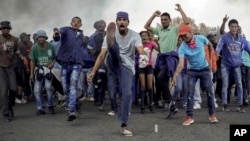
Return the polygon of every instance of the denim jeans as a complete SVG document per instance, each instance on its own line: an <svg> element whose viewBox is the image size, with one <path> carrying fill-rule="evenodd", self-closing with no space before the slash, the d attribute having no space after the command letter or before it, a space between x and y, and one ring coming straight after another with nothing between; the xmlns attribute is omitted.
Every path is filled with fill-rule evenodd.
<svg viewBox="0 0 250 141"><path fill-rule="evenodd" d="M107 75L108 81L108 88L107 86L108 93L110 98L111 110L115 112L118 112L117 106L116 97L118 90L118 85L119 87L118 81L119 83L118 78L114 73L110 72L109 71Z"/></svg>
<svg viewBox="0 0 250 141"><path fill-rule="evenodd" d="M181 91L182 91L183 97L182 103L183 107L185 105L187 105L187 74L183 73L181 73L177 76L176 85L174 89L174 92L172 100L175 102L177 101L177 98Z"/></svg>
<svg viewBox="0 0 250 141"><path fill-rule="evenodd" d="M238 103L240 105L244 104L243 103L243 90L242 85L241 72L241 68L239 67L229 67L223 64L221 64L221 68L222 82L222 105L227 104L227 98L228 94L227 96L229 81L229 73L231 72L233 75L236 85L237 89Z"/></svg>
<svg viewBox="0 0 250 141"><path fill-rule="evenodd" d="M188 92L187 109L186 114L187 112L187 115L192 117L193 115L194 96L195 90L195 85L198 79L200 79L200 84L201 88L205 90L207 97L207 101L208 111L209 115L211 115L215 113L214 96L213 90L212 81L209 68L208 67L203 69L197 70L188 70L187 76Z"/></svg>
<svg viewBox="0 0 250 141"><path fill-rule="evenodd" d="M112 47L108 47L108 54L106 62L107 67L109 71L110 71L118 78L119 82L119 92L121 95L121 105L119 113L119 119L122 123L127 124L129 116L129 113L131 109L132 99L132 85L133 75L133 71L126 67L122 65L119 54L120 54L119 50L119 46L116 42ZM111 87L113 86L108 86Z"/></svg>
<svg viewBox="0 0 250 141"><path fill-rule="evenodd" d="M49 80L44 77L43 76L42 80L38 81L40 80L35 80L34 85L34 94L36 101L37 109L40 110L45 110L45 106L44 104L42 91L43 85L45 88L47 96L47 105L48 107L53 106L54 106L53 103L53 95L52 80ZM44 83L44 85L42 84Z"/></svg>
<svg viewBox="0 0 250 141"><path fill-rule="evenodd" d="M200 93L200 79L198 79L195 85L195 91L194 98L194 102L196 102L200 104L202 103L202 99ZM214 98L214 102L216 102L215 91L215 86L213 85L212 84L213 88ZM211 74L211 78L213 79L213 72L211 71L210 70Z"/></svg>
<svg viewBox="0 0 250 141"><path fill-rule="evenodd" d="M244 102L248 101L249 96L250 92L250 67L243 65L241 67L242 80L243 92L243 100Z"/></svg>
<svg viewBox="0 0 250 141"><path fill-rule="evenodd" d="M16 76L13 68L11 67L0 67L0 103L2 107L2 112L3 116L9 116L10 113L12 109L12 107L15 103L15 94L17 89Z"/></svg>
<svg viewBox="0 0 250 141"><path fill-rule="evenodd" d="M81 70L82 69L81 65L77 64L64 64L63 63L61 72L62 80L62 84L64 93L66 96L66 101L68 110L72 111L76 111L77 98L78 80L80 76Z"/></svg>
<svg viewBox="0 0 250 141"><path fill-rule="evenodd" d="M195 89L194 98L194 102L196 102L200 104L202 103L202 101L200 93L200 79L198 79L195 85Z"/></svg>
<svg viewBox="0 0 250 141"><path fill-rule="evenodd" d="M88 76L91 72L92 68L82 68L82 70L80 76L82 91L83 96L86 97L94 97L94 84L92 83L88 83L87 80L87 74Z"/></svg>

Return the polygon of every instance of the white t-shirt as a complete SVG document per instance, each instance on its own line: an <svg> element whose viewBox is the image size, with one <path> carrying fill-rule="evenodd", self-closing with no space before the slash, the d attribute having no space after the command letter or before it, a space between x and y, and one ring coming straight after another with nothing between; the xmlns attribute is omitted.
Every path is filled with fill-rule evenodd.
<svg viewBox="0 0 250 141"><path fill-rule="evenodd" d="M138 46L142 46L141 38L138 33L130 29L128 29L128 33L124 36L121 36L117 30L116 31L115 35L116 41L119 44L120 54L122 65L123 65L131 70L132 70L133 74L135 74L135 51ZM102 48L107 48L107 44L106 37L105 37Z"/></svg>

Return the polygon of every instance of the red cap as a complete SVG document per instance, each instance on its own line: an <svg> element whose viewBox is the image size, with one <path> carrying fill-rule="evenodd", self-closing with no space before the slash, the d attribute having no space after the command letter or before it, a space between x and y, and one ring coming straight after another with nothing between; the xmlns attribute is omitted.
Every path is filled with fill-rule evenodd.
<svg viewBox="0 0 250 141"><path fill-rule="evenodd" d="M184 35L189 32L191 32L191 27L189 25L183 24L179 26L179 27L178 35L181 36L179 35Z"/></svg>

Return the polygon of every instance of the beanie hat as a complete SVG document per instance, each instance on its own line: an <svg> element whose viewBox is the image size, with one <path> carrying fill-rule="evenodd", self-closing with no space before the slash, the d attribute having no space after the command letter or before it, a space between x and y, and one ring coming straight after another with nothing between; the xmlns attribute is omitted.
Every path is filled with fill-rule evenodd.
<svg viewBox="0 0 250 141"><path fill-rule="evenodd" d="M120 19L118 18L123 18L129 21L129 17L127 12L125 12L121 11L117 13L117 17L116 20Z"/></svg>

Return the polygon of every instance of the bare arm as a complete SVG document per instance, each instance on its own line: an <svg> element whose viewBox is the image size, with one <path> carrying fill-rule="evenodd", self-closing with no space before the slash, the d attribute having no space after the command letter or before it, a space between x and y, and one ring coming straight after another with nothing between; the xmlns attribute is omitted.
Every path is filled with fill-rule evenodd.
<svg viewBox="0 0 250 141"><path fill-rule="evenodd" d="M222 36L225 32L225 25L227 21L229 18L226 14L225 17L224 16L223 21L220 27L220 33Z"/></svg>
<svg viewBox="0 0 250 141"><path fill-rule="evenodd" d="M176 8L177 7L175 10L179 11L183 19L184 24L189 24L188 18L187 17L185 13L181 7L181 5L180 4L176 4Z"/></svg>
<svg viewBox="0 0 250 141"><path fill-rule="evenodd" d="M88 75L87 80L88 82L92 82L92 80L96 72L103 63L106 55L107 53L107 48L102 48L100 53L97 58L93 68L90 74Z"/></svg>
<svg viewBox="0 0 250 141"><path fill-rule="evenodd" d="M145 29L149 31L152 31L153 29L153 27L151 27L151 24L155 17L160 17L161 12L158 10L156 10L153 14L148 20L144 26Z"/></svg>
<svg viewBox="0 0 250 141"><path fill-rule="evenodd" d="M209 55L209 65L212 66L212 56L213 50L213 46L209 41L208 45Z"/></svg>
<svg viewBox="0 0 250 141"><path fill-rule="evenodd" d="M30 70L31 68L30 73L30 80L32 80L33 82L34 78L34 74L35 64L33 60L31 60L30 63Z"/></svg>
<svg viewBox="0 0 250 141"><path fill-rule="evenodd" d="M171 84L171 86L175 86L176 84L176 79L177 77L184 67L184 57L179 57L179 59L178 64L173 77Z"/></svg>

